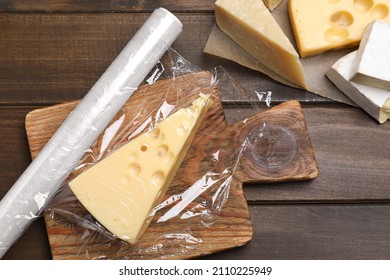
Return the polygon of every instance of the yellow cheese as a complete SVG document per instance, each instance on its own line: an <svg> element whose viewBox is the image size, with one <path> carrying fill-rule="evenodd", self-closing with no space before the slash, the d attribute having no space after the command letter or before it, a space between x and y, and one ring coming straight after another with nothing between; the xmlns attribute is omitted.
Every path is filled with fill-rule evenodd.
<svg viewBox="0 0 390 280"><path fill-rule="evenodd" d="M307 88L303 69L298 54L269 11L261 0L247 0L243 1L227 0L217 0L215 3L215 12L217 24L219 28L235 41L239 45L256 59L276 73L295 84L303 88Z"/></svg>
<svg viewBox="0 0 390 280"><path fill-rule="evenodd" d="M117 237L129 243L134 244L147 228L152 218L151 211L163 198L185 156L197 130L205 116L208 109L213 103L210 95L201 95L190 106L179 110L158 124L156 128L150 132L145 132L72 180L69 185L74 194L89 212L106 228Z"/></svg>
<svg viewBox="0 0 390 280"><path fill-rule="evenodd" d="M272 11L284 0L263 0L264 4L267 6L270 11Z"/></svg>
<svg viewBox="0 0 390 280"><path fill-rule="evenodd" d="M324 0L320 1L310 0L289 0L289 13L292 26L298 46L299 52L302 57L319 54L331 50L355 46L359 44L366 26L371 22L378 19L390 22L390 15L389 10L390 4L390 0Z"/></svg>

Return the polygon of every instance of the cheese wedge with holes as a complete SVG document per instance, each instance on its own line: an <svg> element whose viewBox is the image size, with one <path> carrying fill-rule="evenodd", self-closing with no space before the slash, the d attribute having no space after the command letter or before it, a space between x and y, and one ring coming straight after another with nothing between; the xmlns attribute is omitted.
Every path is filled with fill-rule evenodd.
<svg viewBox="0 0 390 280"><path fill-rule="evenodd" d="M390 90L390 24L383 21L374 21L368 25L365 31L357 53L357 55L354 66L354 74L352 81L370 86L388 90Z"/></svg>
<svg viewBox="0 0 390 280"><path fill-rule="evenodd" d="M72 180L69 185L74 194L87 210L108 230L117 237L131 244L135 243L145 231L153 217L150 213L155 206L160 203L184 158L196 132L213 102L211 96L202 94L188 107L179 110L158 124L154 130L142 134L117 150Z"/></svg>
<svg viewBox="0 0 390 280"><path fill-rule="evenodd" d="M361 108L380 123L383 123L390 118L390 91L388 91L368 86L353 82L350 80L353 75L353 64L357 54L357 50L338 60L326 73L327 76L335 85Z"/></svg>
<svg viewBox="0 0 390 280"><path fill-rule="evenodd" d="M215 3L215 11L217 26L238 44L242 48L260 62L273 71L301 88L307 88L304 71L298 54L291 43L275 20L270 12L261 0L247 0L243 1L227 0L217 0Z"/></svg>
<svg viewBox="0 0 390 280"><path fill-rule="evenodd" d="M327 51L332 50L355 46L359 45L365 29L368 24L375 20L382 20L390 22L390 0L324 0L320 1L310 0L289 0L289 13L290 19L300 54L303 57L319 54Z"/></svg>

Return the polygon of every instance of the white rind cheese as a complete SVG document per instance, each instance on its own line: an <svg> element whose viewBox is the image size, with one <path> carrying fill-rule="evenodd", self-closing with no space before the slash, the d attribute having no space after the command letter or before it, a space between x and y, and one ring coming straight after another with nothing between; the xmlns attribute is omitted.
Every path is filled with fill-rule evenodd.
<svg viewBox="0 0 390 280"><path fill-rule="evenodd" d="M274 72L302 88L307 89L304 71L298 54L291 43L275 20L270 12L261 0L247 0L243 1L227 0L217 0L215 3L215 14L218 27L238 44L242 48L257 60Z"/></svg>
<svg viewBox="0 0 390 280"><path fill-rule="evenodd" d="M213 102L210 95L201 95L190 107L181 109L159 123L154 130L142 134L125 145L72 180L69 185L74 194L88 211L107 229L115 236L129 243L134 244L147 228L152 218L151 211L163 198L185 156L197 130Z"/></svg>
<svg viewBox="0 0 390 280"><path fill-rule="evenodd" d="M354 67L354 76L351 81L387 90L390 90L390 24L382 21L375 21L368 25L366 29L359 47Z"/></svg>
<svg viewBox="0 0 390 280"><path fill-rule="evenodd" d="M354 60L356 59L357 51L355 51L339 59L328 71L326 75L337 87L360 107L380 123L383 123L390 118L390 92L388 91L364 85L350 81L353 75L353 68Z"/></svg>

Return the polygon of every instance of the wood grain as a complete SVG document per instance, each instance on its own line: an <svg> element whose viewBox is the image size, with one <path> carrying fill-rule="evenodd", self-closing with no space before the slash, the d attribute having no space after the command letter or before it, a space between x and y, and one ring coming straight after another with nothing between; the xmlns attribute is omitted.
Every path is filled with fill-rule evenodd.
<svg viewBox="0 0 390 280"><path fill-rule="evenodd" d="M264 183L315 179L318 175L318 168L311 142L307 130L305 119L300 104L296 101L288 101L274 107L270 110L259 113L234 125L233 128L236 132L238 142L234 146L244 145L240 160L240 164L236 171L236 176L239 181L246 183Z"/></svg>
<svg viewBox="0 0 390 280"><path fill-rule="evenodd" d="M342 172L340 167L347 162L333 160L333 165L323 165L327 162L320 154L327 152L327 158L337 158L337 154L344 153L349 141L354 144L349 147L359 163L364 161L364 154L379 154L382 150L384 155L378 155L379 163L388 160L387 150L375 145L377 137L370 137L366 134L357 132L349 136L344 135L346 127L356 127L360 124L373 135L389 132L389 125L381 126L376 124L361 110L342 105L328 107L304 106L303 110L320 169L319 177L309 182L293 182L244 186L244 192L249 204L249 210L254 232L251 242L242 247L202 257L208 259L353 259L389 259L387 246L390 242L387 238L390 231L387 227L390 197L390 191L387 186L388 174L384 169L373 183L363 167L357 174L353 171L354 166L352 162L347 163L348 168ZM2 107L0 111L0 176L1 198L28 165L30 158L24 125L25 115L39 107ZM7 253L3 259L51 259L51 253L43 220L38 218L18 242ZM334 144L340 135L349 138L329 150L325 135L332 136ZM233 111L225 109L226 114L234 120ZM309 230L304 233L295 233L299 228ZM317 128L323 126L322 133L316 133ZM354 145L366 147L354 150ZM355 182L353 184L345 183L350 180ZM370 164L366 163L366 167L370 169ZM254 112L247 112L248 117ZM340 171L333 174L334 169ZM324 223L317 222L323 220L327 221ZM329 202L340 204L327 204ZM360 176L356 181L355 176Z"/></svg>
<svg viewBox="0 0 390 280"><path fill-rule="evenodd" d="M124 0L120 1L108 0L80 0L76 1L72 0L51 0L53 1L39 0L32 1L28 0L2 0L0 3L0 12L150 12L159 7L163 7L174 12L214 12L213 8L214 0L206 0L192 1L184 0L178 1L172 0L150 1Z"/></svg>
<svg viewBox="0 0 390 280"><path fill-rule="evenodd" d="M69 227L69 221L62 218L51 219L49 214L45 215L53 259L82 259L86 258L133 259L145 258L150 259L158 259L162 258L175 259L190 258L245 244L252 238L252 228L247 206L242 189L242 184L236 183L231 184L229 191L229 199L224 206L222 212L216 207L206 207L208 213L186 220L176 217L164 223L156 223L159 217L164 214L165 210L159 211L146 231L137 244L132 245L107 238L107 235L94 233L87 240L83 237L85 233L85 228L75 226ZM208 135L215 136L227 126L215 88L210 86L211 77L209 73L203 72L198 74L179 77L140 87L118 114L118 120L121 115L125 117L124 123L112 141L113 145L107 148L107 152L125 143L129 137L136 130L137 126L129 126L130 123L141 124L156 115L163 101L180 107L186 104L201 92L205 94L212 94L216 101L206 116L207 121L203 122L193 143L200 141ZM72 102L34 111L28 114L26 120L26 127L31 151L33 159L77 102ZM204 176L209 177L203 172L223 172L213 165L205 165L206 159L210 157L207 150L202 151L200 159L191 155L200 154L192 146L177 174L184 174L175 178L165 198L182 193L197 180ZM89 214L80 204L67 187L52 201L50 208L57 216L69 218L73 213L79 213L77 217L84 217ZM217 185L204 192L199 197L189 204L187 210L196 212L200 205L213 205L212 196L220 187L223 191L223 185ZM86 156L86 160L83 164L94 158L98 158L104 154L99 154L101 139L99 139L95 146L91 148L92 155ZM201 225L210 219L209 223L214 224L211 228ZM70 180L84 169L82 168L70 176ZM108 249L102 244L110 244ZM228 236L229 242L225 241Z"/></svg>
<svg viewBox="0 0 390 280"><path fill-rule="evenodd" d="M46 228L46 224L43 217L38 217L31 225L17 241L7 252L2 259L7 260L48 260L52 259L48 237Z"/></svg>
<svg viewBox="0 0 390 280"><path fill-rule="evenodd" d="M224 60L203 54L202 50L214 23L214 18L209 10L211 2L207 0L193 1L163 1L57 0L2 0L0 6L0 110L0 198L6 192L30 162L26 133L23 127L26 113L40 107L81 98L93 84L146 18L156 4L162 4L173 10L185 24L185 30L173 46L186 58L206 71L220 64L249 91L272 91L272 105L292 99L316 106L304 106L304 113L320 170L319 177L311 181L245 185L244 192L249 204L250 214L254 231L252 240L244 246L202 257L209 259L389 259L390 232L388 218L390 209L389 166L388 132L389 124L379 126L359 109L336 105L317 96L281 86L257 73ZM36 220L25 234L6 254L5 259L51 259L43 218ZM224 109L228 117L236 117L236 110Z"/></svg>
<svg viewBox="0 0 390 280"><path fill-rule="evenodd" d="M1 184L0 193L0 199L4 196L8 189L18 178L28 165L31 160L31 157L29 153L27 138L24 126L25 124L25 117L28 112L34 109L34 107L21 108L4 106L5 107L0 107L0 153L1 157L0 164L0 180Z"/></svg>
<svg viewBox="0 0 390 280"><path fill-rule="evenodd" d="M293 182L282 184L263 184L261 188L254 186L245 186L247 200L256 203L273 203L277 201L285 203L310 203L317 202L321 203L344 202L356 203L363 201L382 201L386 202L390 201L390 189L388 188L390 180L390 150L388 146L390 135L390 122L380 125L362 110L343 106L329 107L305 106L304 111L309 133L315 153L320 172L318 178L311 182Z"/></svg>
<svg viewBox="0 0 390 280"><path fill-rule="evenodd" d="M0 108L0 199L4 196L9 189L16 181L31 161L25 129L25 115L29 112L37 107L12 107L4 106ZM39 217L33 224L10 250L5 254L4 259L47 259L51 258L50 249L45 225L43 217Z"/></svg>
<svg viewBox="0 0 390 280"><path fill-rule="evenodd" d="M149 13L124 13L114 14L110 13L54 14L7 14L1 14L0 21L0 104L9 105L50 105L82 98L122 49L148 17ZM282 85L266 77L258 72L249 70L234 63L220 58L204 54L203 50L211 30L215 22L214 14L185 14L177 14L184 26L183 32L175 42L172 47L194 65L203 70L209 71L218 66L224 67L248 92L261 91L273 91L272 99L276 102L294 99L303 102L309 101L328 102L327 100L316 95Z"/></svg>
<svg viewBox="0 0 390 280"><path fill-rule="evenodd" d="M299 151L292 149L293 153L288 162L273 173L263 172L262 176L244 176L245 172L238 168L240 176L234 176L228 191L228 198L226 202L224 180L230 180L228 176L209 191L202 192L201 196L188 205L187 211L193 211L204 201L218 206L210 209L213 214L207 218L212 220L212 227L204 227L203 215L198 218L183 220L176 216L167 223L156 223L165 211L159 211L150 226L137 244L131 246L115 240L110 242L110 251L101 246L109 242L105 235L95 236L87 241L83 241L84 229L76 226L70 229L67 221L63 219L53 219L50 214L45 216L53 258L58 259L91 258L122 258L137 259L141 258L154 259L164 258L173 259L192 258L243 245L252 238L252 229L246 202L241 186L245 180L277 181L314 179L318 173L317 166L308 136L302 112L298 102L294 101L284 103L271 110L259 113L246 122L231 126L227 125L216 88L210 86L211 74L206 72L197 73L160 81L153 84L140 87L118 114L117 120L121 116L125 117L124 124L112 141L113 145L108 148L109 151L125 143L136 129L136 126L128 126L130 122L141 124L158 112L160 104L165 100L169 104L186 104L200 92L213 94L215 101L198 132L165 198L182 193L200 178L214 177L208 173L224 174L227 170L234 171L239 149L237 139L246 140L243 134L253 132L258 125L262 126L265 119L267 127L277 127L291 134L300 147ZM26 128L33 159L76 104L78 102L71 102L33 111L26 116ZM76 213L82 217L87 215L87 211L83 209L66 186L63 191L55 198L49 208L57 214L70 218ZM90 159L101 158L99 154L101 139L91 148L92 154L84 158ZM244 153L242 158L258 167L257 162ZM267 143L276 142L268 132L263 137ZM187 238L198 240L192 247L186 243ZM179 239L166 237L182 235L187 237L177 244ZM82 167L71 175L70 179L86 169ZM156 240L161 239L158 243L162 249L155 252ZM82 247L86 253L80 253L80 242L85 242ZM277 152L284 147L278 147L272 151ZM212 157L217 152L219 158ZM252 172L257 170L253 167Z"/></svg>

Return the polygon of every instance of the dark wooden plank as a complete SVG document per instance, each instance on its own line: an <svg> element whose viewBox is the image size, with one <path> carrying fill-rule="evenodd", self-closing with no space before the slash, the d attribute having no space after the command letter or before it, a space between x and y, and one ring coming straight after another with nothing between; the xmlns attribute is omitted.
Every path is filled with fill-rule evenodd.
<svg viewBox="0 0 390 280"><path fill-rule="evenodd" d="M380 125L359 109L345 106L327 107L319 107L303 106L309 134L319 166L319 176L314 180L307 182L294 182L274 184L245 185L246 199L252 203L268 203L281 202L285 203L314 202L333 202L390 201L390 191L388 187L390 163L390 151L387 147L390 132L389 128L390 123ZM2 107L0 111L0 132L2 136L0 140L0 173L1 179L0 192L1 198L27 166L30 160L24 125L24 114L38 107ZM225 109L226 113L231 115L232 111ZM241 114L246 110L238 109Z"/></svg>
<svg viewBox="0 0 390 280"><path fill-rule="evenodd" d="M25 128L24 127L26 114L33 108L29 107L25 108L21 107L0 107L0 176L1 180L0 191L0 197L4 196L8 188L12 186L19 176L27 167L31 159L29 151Z"/></svg>
<svg viewBox="0 0 390 280"><path fill-rule="evenodd" d="M250 243L242 247L204 257L206 259L232 259L305 260L309 259L332 260L341 260L345 259L358 260L390 259L390 223L388 222L390 213L390 205L298 205L280 206L276 205L262 206L250 206L250 210L254 229L254 237Z"/></svg>
<svg viewBox="0 0 390 280"><path fill-rule="evenodd" d="M80 0L76 1L72 0L54 0L50 1L44 0L4 0L0 2L0 12L150 12L159 7L163 7L174 12L213 12L213 5L216 0L200 0L196 1L184 0L179 1L175 0L148 1L128 0L117 1L111 0Z"/></svg>
<svg viewBox="0 0 390 280"><path fill-rule="evenodd" d="M390 175L388 171L390 167L390 152L387 148L390 130L389 123L379 125L361 110L345 106L327 107L318 107L304 106L304 112L310 136L319 166L320 175L314 181L306 182L251 186L246 186L247 198L252 201L270 202L283 200L287 201L320 200L328 201L372 199L390 199L390 191L387 187ZM27 165L29 159L24 127L24 115L29 111L38 107L3 107L0 111L1 136L0 154L2 159L0 164L3 186L11 184ZM226 113L231 115L233 109L225 109ZM238 109L239 113L244 113L244 109ZM7 162L13 160L12 165Z"/></svg>
<svg viewBox="0 0 390 280"><path fill-rule="evenodd" d="M310 203L314 202L323 203L331 201L344 203L353 202L385 202L390 200L388 187L389 153L388 144L389 124L379 125L359 109L344 106L328 107L317 107L305 106L304 111L313 146L319 163L320 173L318 178L310 182L249 186L245 187L246 197L250 204L267 203ZM338 205L334 206L324 205L306 205L298 204L281 206L251 205L250 209L255 231L253 241L244 247L211 256L209 258L261 258L265 259L276 258L294 258L298 259L313 258L389 258L388 249L390 228L388 227L389 205ZM38 107L4 107L0 108L0 181L0 198L4 195L27 166L30 161L24 126L24 118L26 113ZM11 259L43 259L50 258L46 232L43 227L43 221L39 218L20 240L10 250L4 258Z"/></svg>
<svg viewBox="0 0 390 280"><path fill-rule="evenodd" d="M253 240L245 246L203 257L203 259L390 259L390 226L388 219L390 212L390 205L303 205L283 206L271 205L267 206L249 205L253 224L255 230ZM30 230L10 249L3 259L46 259L51 258L48 249L36 240L43 239L39 232ZM38 227L35 222L31 228Z"/></svg>
<svg viewBox="0 0 390 280"><path fill-rule="evenodd" d="M203 257L205 259L389 259L390 245L390 227L388 220L390 213L390 205L305 205L283 206L271 205L267 206L251 205L250 209L253 225L255 230L253 240L245 246ZM4 259L47 259L51 257L46 244L39 240L45 240L42 226L36 221L21 239L16 243L4 257Z"/></svg>
<svg viewBox="0 0 390 280"><path fill-rule="evenodd" d="M20 107L16 108L12 107L0 107L0 184L0 199L4 196L10 187L11 187L28 165L31 160L24 125L25 116L32 108L28 107L24 108ZM51 257L48 239L43 218L38 218L18 241L5 255L3 259L50 259Z"/></svg>
<svg viewBox="0 0 390 280"><path fill-rule="evenodd" d="M15 105L52 104L81 98L91 87L147 18L149 14L145 13L129 14L125 13L111 14L14 14L5 13L0 18L0 104ZM222 66L250 92L259 91L272 91L273 100L283 101L294 99L304 101L328 101L324 98L279 84L259 73L240 66L232 62L206 54L202 52L215 21L213 14L177 14L184 25L184 30L173 46L183 57L199 68L205 70L211 70L215 67Z"/></svg>
<svg viewBox="0 0 390 280"><path fill-rule="evenodd" d="M9 249L2 259L7 260L48 260L52 259L44 219L40 217L35 220L32 224L26 231L22 237Z"/></svg>
<svg viewBox="0 0 390 280"><path fill-rule="evenodd" d="M380 125L373 119L360 109L345 106L327 107L317 107L305 106L304 112L310 136L319 167L319 176L312 181L295 183L254 185L245 187L247 200L265 203L279 201L288 202L317 201L325 202L338 201L364 201L377 200L390 201L390 190L389 186L390 178L390 150L389 146L390 132L390 122Z"/></svg>

